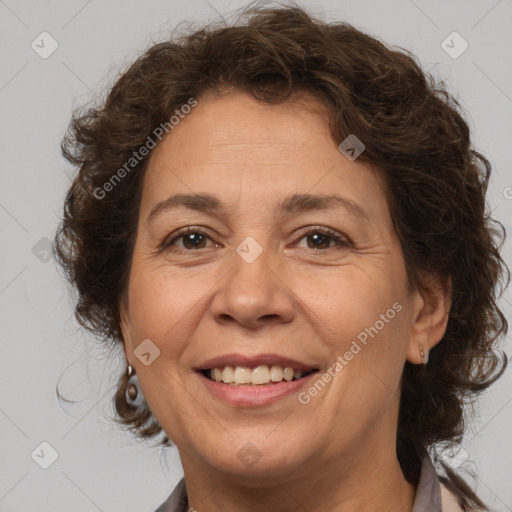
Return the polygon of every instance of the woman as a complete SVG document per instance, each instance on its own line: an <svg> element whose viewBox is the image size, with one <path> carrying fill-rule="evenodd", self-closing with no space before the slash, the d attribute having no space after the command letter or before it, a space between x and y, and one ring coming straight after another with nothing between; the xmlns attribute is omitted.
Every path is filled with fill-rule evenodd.
<svg viewBox="0 0 512 512"><path fill-rule="evenodd" d="M442 476L435 473L432 449L442 443L458 444L464 431L464 403L502 375L507 361L499 359L495 343L507 330L507 322L497 305L497 284L509 274L500 254L500 224L489 217L484 199L491 166L471 145L469 130L454 99L406 53L392 49L347 24L325 24L297 7L249 10L247 20L230 27L210 26L175 40L153 46L120 77L101 106L76 114L63 144L63 153L79 170L66 198L63 220L56 237L56 254L79 295L75 314L82 325L123 348L128 363L114 400L120 420L144 439L163 434L162 444L177 446L185 477L158 511L377 510L414 512L488 509L464 481L441 460Z"/></svg>

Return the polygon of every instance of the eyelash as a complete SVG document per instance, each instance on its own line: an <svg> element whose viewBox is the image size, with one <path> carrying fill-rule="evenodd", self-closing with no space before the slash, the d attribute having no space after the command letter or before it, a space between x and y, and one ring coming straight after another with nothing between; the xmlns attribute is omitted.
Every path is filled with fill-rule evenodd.
<svg viewBox="0 0 512 512"><path fill-rule="evenodd" d="M347 248L352 246L348 239L340 235L329 228L323 227L314 227L301 235L299 241L306 237L316 233L326 235L336 243L341 248ZM161 243L161 251L163 251L171 248L174 242L190 234L198 234L212 241L211 237L206 233L200 229L193 227L188 227L171 234L172 238L168 237ZM198 251L202 249L184 249L175 247L173 250L176 252L188 253ZM334 247L330 247L326 249L310 249L316 252L325 251Z"/></svg>

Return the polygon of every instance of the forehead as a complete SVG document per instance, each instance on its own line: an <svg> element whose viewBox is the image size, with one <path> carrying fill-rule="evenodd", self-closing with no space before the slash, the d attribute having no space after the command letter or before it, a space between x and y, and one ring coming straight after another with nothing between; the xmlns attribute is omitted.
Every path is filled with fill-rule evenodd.
<svg viewBox="0 0 512 512"><path fill-rule="evenodd" d="M233 92L223 95L211 94L199 99L196 107L175 126L167 137L153 150L144 181L142 209L146 210L172 193L193 193L214 192L219 195L241 198L249 205L263 201L282 200L282 196L297 193L329 194L334 192L341 193L354 201L366 203L366 208L377 216L382 215L382 208L387 209L382 178L369 165L349 160L342 155L330 134L326 108L317 98L303 94L289 102L278 104L265 104L242 92Z"/></svg>

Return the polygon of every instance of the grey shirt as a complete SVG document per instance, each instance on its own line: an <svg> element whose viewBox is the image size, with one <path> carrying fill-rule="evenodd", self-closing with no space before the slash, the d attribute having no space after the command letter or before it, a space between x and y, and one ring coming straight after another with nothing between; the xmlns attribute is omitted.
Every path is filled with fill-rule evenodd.
<svg viewBox="0 0 512 512"><path fill-rule="evenodd" d="M447 506L442 508L441 493L441 483L436 473L431 459L428 453L425 449L421 449L421 470L416 492L415 499L412 512L443 512L457 509ZM155 512L187 512L188 502L184 477L177 485L169 497Z"/></svg>

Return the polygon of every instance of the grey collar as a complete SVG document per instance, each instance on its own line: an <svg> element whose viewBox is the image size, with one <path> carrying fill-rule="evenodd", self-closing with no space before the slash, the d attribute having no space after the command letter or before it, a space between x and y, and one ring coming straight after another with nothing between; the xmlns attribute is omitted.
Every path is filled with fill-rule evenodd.
<svg viewBox="0 0 512 512"><path fill-rule="evenodd" d="M421 469L420 478L417 487L414 504L411 512L442 512L440 482L429 454L425 448L421 446L416 449L421 462Z"/></svg>

